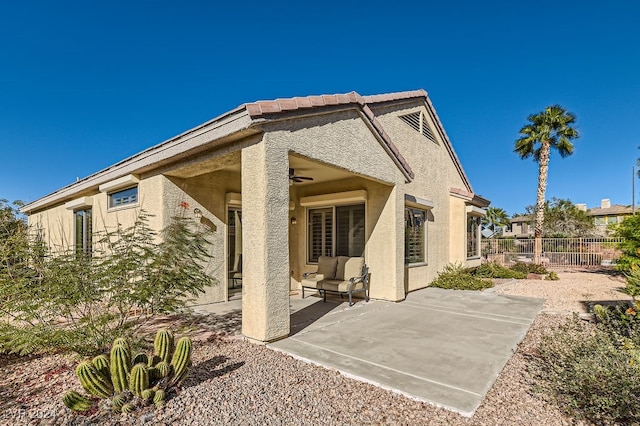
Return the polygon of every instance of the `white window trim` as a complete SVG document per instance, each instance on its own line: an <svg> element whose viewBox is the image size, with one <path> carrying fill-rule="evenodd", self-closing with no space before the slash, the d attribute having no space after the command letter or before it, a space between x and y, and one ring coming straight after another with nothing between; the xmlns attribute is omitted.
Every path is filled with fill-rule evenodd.
<svg viewBox="0 0 640 426"><path fill-rule="evenodd" d="M300 197L300 205L303 207L311 207L313 208L330 207L341 204L352 204L365 203L366 207L367 194L367 190L358 190L354 191L351 191L318 195L314 196Z"/></svg>
<svg viewBox="0 0 640 426"><path fill-rule="evenodd" d="M110 181L99 186L99 192L105 192L112 193L117 191L138 185L140 181L138 177L132 174L130 174L111 181Z"/></svg>
<svg viewBox="0 0 640 426"><path fill-rule="evenodd" d="M88 208L93 206L93 197L82 197L68 202L64 204L65 209L74 211L79 210L84 210Z"/></svg>

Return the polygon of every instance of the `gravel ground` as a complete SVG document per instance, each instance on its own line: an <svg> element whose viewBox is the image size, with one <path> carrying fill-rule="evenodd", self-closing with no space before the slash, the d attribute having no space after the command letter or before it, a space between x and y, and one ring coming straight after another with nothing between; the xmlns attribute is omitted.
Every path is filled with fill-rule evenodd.
<svg viewBox="0 0 640 426"><path fill-rule="evenodd" d="M347 378L334 371L307 364L262 346L250 344L240 338L213 332L216 321L203 319L201 332L195 335L192 373L177 393L170 395L165 407L159 411L149 407L134 414L124 415L98 411L87 415L75 415L65 408L60 399L63 393L71 389L82 391L72 371L78 360L70 356L57 355L38 357L0 357L0 424L119 424L123 425L144 424L176 425L207 424L284 424L291 425L344 424L513 425L557 425L578 424L531 390L531 382L526 369L526 354L534 351L540 338L545 331L562 323L575 311L583 310L583 301L610 300L623 297L618 290L624 283L617 278L606 274L560 273L560 281L542 281L532 280L502 283L495 289L498 293L547 298L544 310L537 318L517 351L507 364L473 417L466 418L447 410L412 400L385 390ZM231 320L225 317L225 326Z"/></svg>

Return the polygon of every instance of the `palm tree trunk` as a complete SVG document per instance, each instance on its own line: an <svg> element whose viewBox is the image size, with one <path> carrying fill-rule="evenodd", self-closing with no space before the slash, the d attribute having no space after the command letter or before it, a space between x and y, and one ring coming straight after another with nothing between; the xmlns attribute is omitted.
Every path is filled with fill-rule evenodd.
<svg viewBox="0 0 640 426"><path fill-rule="evenodd" d="M539 169L537 193L535 212L534 250L534 264L541 264L542 252L542 239L544 220L545 197L548 175L548 168L550 153L550 145L549 141L542 141L539 159Z"/></svg>

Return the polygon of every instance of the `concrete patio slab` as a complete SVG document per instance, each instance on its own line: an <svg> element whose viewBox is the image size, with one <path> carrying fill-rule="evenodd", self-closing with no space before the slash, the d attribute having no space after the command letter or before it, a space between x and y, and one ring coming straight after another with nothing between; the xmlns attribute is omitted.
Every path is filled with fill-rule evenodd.
<svg viewBox="0 0 640 426"><path fill-rule="evenodd" d="M542 299L506 296L486 292L455 291L430 288L409 294L405 302L397 303L379 301L361 302L350 308L339 302L315 303L292 314L292 333L289 338L269 344L271 348L285 352L299 359L338 370L348 376L380 386L419 400L447 408L468 416L473 414L523 337L543 304Z"/></svg>

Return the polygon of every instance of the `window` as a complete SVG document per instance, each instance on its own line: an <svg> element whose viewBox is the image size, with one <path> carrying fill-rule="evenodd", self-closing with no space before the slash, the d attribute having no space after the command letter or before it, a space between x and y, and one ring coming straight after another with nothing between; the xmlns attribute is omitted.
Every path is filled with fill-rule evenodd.
<svg viewBox="0 0 640 426"><path fill-rule="evenodd" d="M405 264L410 265L408 264L426 263L427 211L410 207L405 207Z"/></svg>
<svg viewBox="0 0 640 426"><path fill-rule="evenodd" d="M138 199L138 188L139 187L136 186L109 194L109 208L113 208L137 203Z"/></svg>
<svg viewBox="0 0 640 426"><path fill-rule="evenodd" d="M75 220L75 249L77 254L81 254L90 255L92 251L92 209L86 209L84 210L79 210L74 212Z"/></svg>
<svg viewBox="0 0 640 426"><path fill-rule="evenodd" d="M480 224L481 219L479 216L467 215L467 258L478 257L479 255L479 246L478 231Z"/></svg>
<svg viewBox="0 0 640 426"><path fill-rule="evenodd" d="M365 245L365 208L364 204L308 209L308 231L307 235L308 249L308 262L313 263L317 262L320 256L363 256Z"/></svg>

